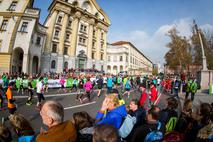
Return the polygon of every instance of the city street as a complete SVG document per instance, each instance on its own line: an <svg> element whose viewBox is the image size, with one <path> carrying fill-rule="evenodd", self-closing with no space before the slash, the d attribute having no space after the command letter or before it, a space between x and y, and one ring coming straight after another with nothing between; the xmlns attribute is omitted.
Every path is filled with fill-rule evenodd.
<svg viewBox="0 0 213 142"><path fill-rule="evenodd" d="M45 95L46 100L55 100L61 103L64 107L65 116L65 120L73 119L72 118L72 114L76 112L82 111L86 111L87 112L93 117L95 117L97 111L100 109L101 105L106 93L106 90L102 91L102 95L98 98L96 94L98 92L94 91L94 92L91 96L92 99L91 102L83 104L76 100L76 93L57 94L57 90L56 89L55 89L50 90L48 94ZM41 128L42 124L41 118L39 114L39 110L36 107L37 100L37 96L35 94L33 100L33 105L29 106L25 105L27 98L27 96L21 95L14 95L17 100L16 102L18 106L18 111L16 112L23 114L31 123L36 132L39 132L40 128ZM130 100L134 98L139 98L141 94L137 91L132 91L129 99L126 94L123 98L126 102L126 104L129 104ZM166 103L165 100L168 96L161 94L163 95L160 95L157 102L160 107L164 108ZM8 114L8 110L1 111L0 118L2 117L6 117Z"/></svg>

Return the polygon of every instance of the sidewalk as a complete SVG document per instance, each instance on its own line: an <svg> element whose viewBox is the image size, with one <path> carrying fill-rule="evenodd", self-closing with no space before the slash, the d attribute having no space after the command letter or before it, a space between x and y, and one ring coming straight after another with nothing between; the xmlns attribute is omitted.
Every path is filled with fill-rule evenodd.
<svg viewBox="0 0 213 142"><path fill-rule="evenodd" d="M213 103L213 95L210 95L206 93L203 93L199 91L199 92L196 93L194 99L193 103L193 107L195 110L196 112L198 108L199 109L200 104L203 103L209 103L209 104ZM183 105L185 98L185 93L181 94L179 94L182 106L183 106ZM190 100L191 96L190 94L188 98L189 98Z"/></svg>

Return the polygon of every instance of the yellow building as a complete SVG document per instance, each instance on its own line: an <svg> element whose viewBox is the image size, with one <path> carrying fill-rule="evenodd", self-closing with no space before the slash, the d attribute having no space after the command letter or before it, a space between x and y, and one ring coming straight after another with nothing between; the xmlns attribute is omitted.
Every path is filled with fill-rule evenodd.
<svg viewBox="0 0 213 142"><path fill-rule="evenodd" d="M53 0L49 8L49 14L44 24L47 28L47 38L46 43L42 57L42 72L61 72L67 68L94 68L100 70L106 70L106 61L105 63L106 55L106 37L110 23L110 21L108 17L98 5L95 0Z"/></svg>
<svg viewBox="0 0 213 142"><path fill-rule="evenodd" d="M40 10L33 7L33 0L0 0L0 75L4 72L16 72L33 73L37 73L40 71L41 57L42 49L44 48L44 44L46 36L46 28L42 26L39 22Z"/></svg>

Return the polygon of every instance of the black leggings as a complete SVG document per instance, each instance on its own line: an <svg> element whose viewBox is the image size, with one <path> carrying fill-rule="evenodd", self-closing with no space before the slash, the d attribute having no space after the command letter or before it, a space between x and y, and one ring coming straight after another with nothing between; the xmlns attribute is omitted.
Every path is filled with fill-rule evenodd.
<svg viewBox="0 0 213 142"><path fill-rule="evenodd" d="M195 93L191 92L191 101L195 100L194 99L194 97ZM186 92L185 100L186 99L188 99L189 93L190 92Z"/></svg>
<svg viewBox="0 0 213 142"><path fill-rule="evenodd" d="M40 100L45 100L44 95L41 93L37 93L37 95L39 103L42 101Z"/></svg>
<svg viewBox="0 0 213 142"><path fill-rule="evenodd" d="M90 102L90 91L86 91L86 94Z"/></svg>

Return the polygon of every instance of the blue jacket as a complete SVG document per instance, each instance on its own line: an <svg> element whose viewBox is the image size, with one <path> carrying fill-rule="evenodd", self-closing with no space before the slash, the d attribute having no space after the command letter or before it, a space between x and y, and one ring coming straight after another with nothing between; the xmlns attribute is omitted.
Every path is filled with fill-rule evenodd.
<svg viewBox="0 0 213 142"><path fill-rule="evenodd" d="M18 142L36 142L36 137L33 135L29 135L31 136L22 136L18 138Z"/></svg>
<svg viewBox="0 0 213 142"><path fill-rule="evenodd" d="M127 116L126 108L125 105L120 105L122 106L119 106L116 108L112 110L107 112L106 116L104 118L104 113L98 112L96 116L96 120L101 120L95 124L98 124L96 125L101 124L110 124L114 126L115 128L119 129L122 123L123 118Z"/></svg>

